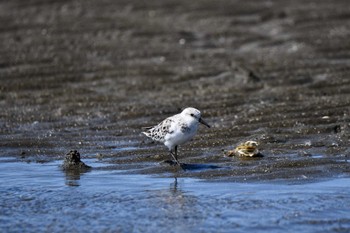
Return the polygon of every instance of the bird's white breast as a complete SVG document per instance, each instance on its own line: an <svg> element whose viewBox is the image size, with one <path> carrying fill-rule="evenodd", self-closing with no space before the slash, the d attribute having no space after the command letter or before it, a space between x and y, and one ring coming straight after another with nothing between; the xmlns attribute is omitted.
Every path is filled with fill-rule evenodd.
<svg viewBox="0 0 350 233"><path fill-rule="evenodd" d="M177 145L181 145L185 143L193 138L197 131L198 126L198 122L192 121L185 121L188 119L181 118L181 117L177 115L178 116L174 116L174 121L169 129L169 133L165 136L165 140L164 144L171 150Z"/></svg>

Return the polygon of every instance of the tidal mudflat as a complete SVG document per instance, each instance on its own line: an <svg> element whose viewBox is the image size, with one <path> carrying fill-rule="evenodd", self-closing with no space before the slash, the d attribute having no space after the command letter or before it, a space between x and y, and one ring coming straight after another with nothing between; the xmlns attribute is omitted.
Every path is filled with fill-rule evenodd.
<svg viewBox="0 0 350 233"><path fill-rule="evenodd" d="M182 0L129 1L95 0L88 1L42 0L12 1L0 1L0 104L1 230L8 231L51 231L102 231L143 232L148 230L228 232L245 230L328 232L349 232L349 197L346 192L350 170L349 157L350 149L350 43L350 8L347 0L289 1L213 1L201 0L193 2ZM197 107L212 128L200 128L194 140L180 148L179 160L187 165L184 170L161 163L169 157L163 145L154 143L141 134L142 127L150 126L188 106ZM91 171L66 173L58 168L70 150L79 150L83 162L92 167ZM262 157L249 159L224 156L226 152L249 140L257 141Z"/></svg>

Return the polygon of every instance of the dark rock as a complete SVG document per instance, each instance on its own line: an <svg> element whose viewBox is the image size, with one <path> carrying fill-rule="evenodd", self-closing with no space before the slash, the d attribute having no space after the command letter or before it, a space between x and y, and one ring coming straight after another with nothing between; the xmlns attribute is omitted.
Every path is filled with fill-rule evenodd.
<svg viewBox="0 0 350 233"><path fill-rule="evenodd" d="M66 154L63 165L62 166L63 170L74 170L85 171L91 169L91 167L87 165L83 162L80 159L80 153L76 150L71 150L70 152Z"/></svg>

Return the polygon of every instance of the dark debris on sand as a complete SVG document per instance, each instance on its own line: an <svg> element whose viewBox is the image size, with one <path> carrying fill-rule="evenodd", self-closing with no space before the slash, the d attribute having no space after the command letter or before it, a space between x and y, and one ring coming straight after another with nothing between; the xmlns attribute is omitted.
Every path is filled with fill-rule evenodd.
<svg viewBox="0 0 350 233"><path fill-rule="evenodd" d="M70 152L65 155L64 161L61 167L62 167L62 169L66 171L73 170L82 171L86 171L92 168L92 167L87 165L83 162L81 161L80 157L80 153L76 150L71 150Z"/></svg>

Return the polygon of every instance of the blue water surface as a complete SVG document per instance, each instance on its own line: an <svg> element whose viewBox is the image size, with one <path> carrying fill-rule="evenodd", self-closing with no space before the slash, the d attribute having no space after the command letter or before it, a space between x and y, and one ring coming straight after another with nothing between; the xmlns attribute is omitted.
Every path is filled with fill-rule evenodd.
<svg viewBox="0 0 350 233"><path fill-rule="evenodd" d="M84 174L67 174L57 166L62 162L31 163L1 158L0 165L0 232L168 232L315 232L350 232L350 178L341 178L318 182L298 184L283 184L279 182L245 183L205 181L191 178L162 178L146 175L128 175L112 169L94 169ZM107 166L91 158L87 163L99 168Z"/></svg>

